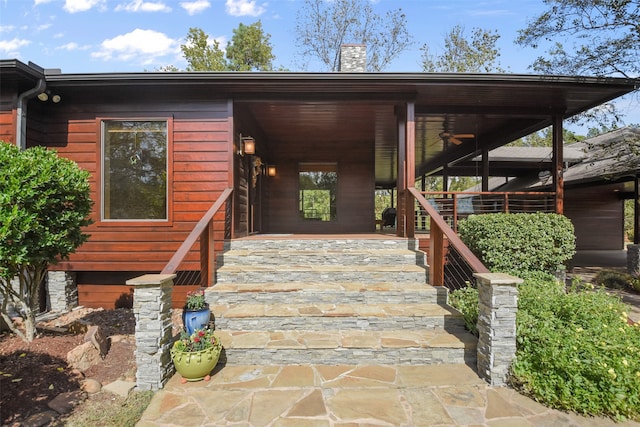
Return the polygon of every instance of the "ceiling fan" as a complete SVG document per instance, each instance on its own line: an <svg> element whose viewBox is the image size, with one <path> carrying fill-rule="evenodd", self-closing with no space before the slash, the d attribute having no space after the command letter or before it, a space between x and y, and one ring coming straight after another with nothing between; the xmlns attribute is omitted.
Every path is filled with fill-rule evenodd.
<svg viewBox="0 0 640 427"><path fill-rule="evenodd" d="M450 142L456 145L459 145L463 143L462 139L471 139L475 138L475 134L470 133L458 134L453 134L445 131L439 134L440 138L442 138L445 143L449 143Z"/></svg>

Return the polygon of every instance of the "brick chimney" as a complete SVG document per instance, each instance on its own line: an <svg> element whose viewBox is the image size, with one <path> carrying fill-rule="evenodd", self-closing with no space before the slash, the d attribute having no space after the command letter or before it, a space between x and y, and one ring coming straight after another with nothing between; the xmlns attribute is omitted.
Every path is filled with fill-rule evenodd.
<svg viewBox="0 0 640 427"><path fill-rule="evenodd" d="M339 72L366 72L366 45L362 44L341 44L339 67Z"/></svg>

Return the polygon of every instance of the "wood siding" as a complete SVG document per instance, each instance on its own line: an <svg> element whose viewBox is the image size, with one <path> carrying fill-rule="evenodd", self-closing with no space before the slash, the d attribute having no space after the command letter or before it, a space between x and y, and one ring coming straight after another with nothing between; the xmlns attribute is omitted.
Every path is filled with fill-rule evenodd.
<svg viewBox="0 0 640 427"><path fill-rule="evenodd" d="M168 105L147 103L136 105L126 104L55 106L42 115L36 115L30 120L29 145L44 144L57 150L59 154L75 161L91 173L91 194L95 204L92 216L94 223L86 229L91 236L69 259L59 264L56 269L79 271L160 271L200 218L229 184L229 141L231 137L228 122L230 115L227 99L217 102L184 103ZM173 208L168 221L158 222L119 223L100 221L100 121L109 119L152 120L172 120L172 132L169 136L173 150L169 155L170 204ZM215 230L218 250L222 250L224 237L223 213L216 217ZM198 270L198 254L197 244L182 269Z"/></svg>
<svg viewBox="0 0 640 427"><path fill-rule="evenodd" d="M615 191L617 185L605 185L586 188L565 188L565 215L574 223L577 250L620 250L624 248L623 211L623 200L620 199Z"/></svg>
<svg viewBox="0 0 640 427"><path fill-rule="evenodd" d="M328 134L323 144L307 144L303 141L295 145L285 145L274 141L270 141L270 156L277 169L277 177L266 177L267 187L265 224L267 232L284 233L342 233L373 232L375 228L374 201L374 141L362 141L347 143L337 142ZM323 163L334 163L338 164L337 220L329 222L313 221L306 221L301 218L299 212L299 184L298 171L300 162Z"/></svg>
<svg viewBox="0 0 640 427"><path fill-rule="evenodd" d="M0 141L15 143L16 125L16 121L17 119L15 103L17 94L12 90L3 88L0 94Z"/></svg>

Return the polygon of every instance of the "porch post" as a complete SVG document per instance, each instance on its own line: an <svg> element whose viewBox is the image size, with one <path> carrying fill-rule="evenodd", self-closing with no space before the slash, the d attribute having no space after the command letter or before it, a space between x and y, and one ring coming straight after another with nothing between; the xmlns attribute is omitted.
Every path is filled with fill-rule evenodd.
<svg viewBox="0 0 640 427"><path fill-rule="evenodd" d="M396 111L398 119L397 126L398 137L397 176L397 199L396 230L396 235L399 237L405 237L406 205L405 200L407 192L406 175L406 112L400 108L397 108Z"/></svg>
<svg viewBox="0 0 640 427"><path fill-rule="evenodd" d="M481 155L482 157L482 177L481 192L489 192L489 164L488 149L483 146Z"/></svg>
<svg viewBox="0 0 640 427"><path fill-rule="evenodd" d="M415 163L416 165L415 155L415 102L408 102L406 108L406 155L407 159L406 164L406 177L405 182L407 188L415 186L416 179L415 176ZM407 191L405 192L406 214L406 237L414 238L415 234L415 208L416 204L412 194Z"/></svg>
<svg viewBox="0 0 640 427"><path fill-rule="evenodd" d="M634 184L634 238L633 240L636 245L640 244L640 174L636 174Z"/></svg>
<svg viewBox="0 0 640 427"><path fill-rule="evenodd" d="M563 167L564 162L563 157L563 117L559 114L553 115L553 163L553 182L555 193L555 212L559 214L564 214L564 190Z"/></svg>

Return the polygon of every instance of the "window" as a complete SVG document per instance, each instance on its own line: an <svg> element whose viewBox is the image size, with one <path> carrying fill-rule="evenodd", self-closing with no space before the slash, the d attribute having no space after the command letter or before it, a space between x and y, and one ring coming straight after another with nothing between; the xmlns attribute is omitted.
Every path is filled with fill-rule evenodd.
<svg viewBox="0 0 640 427"><path fill-rule="evenodd" d="M337 216L336 201L336 194L338 174L337 173L337 164L333 163L326 164L322 163L304 163L300 165L299 176L299 208L301 216L304 220L313 221L335 221Z"/></svg>
<svg viewBox="0 0 640 427"><path fill-rule="evenodd" d="M102 220L168 220L167 170L168 134L166 121L121 121L111 120L102 122L103 143L102 150Z"/></svg>

